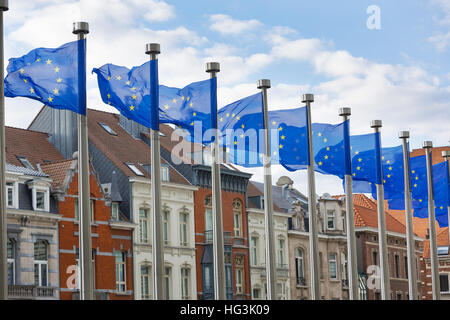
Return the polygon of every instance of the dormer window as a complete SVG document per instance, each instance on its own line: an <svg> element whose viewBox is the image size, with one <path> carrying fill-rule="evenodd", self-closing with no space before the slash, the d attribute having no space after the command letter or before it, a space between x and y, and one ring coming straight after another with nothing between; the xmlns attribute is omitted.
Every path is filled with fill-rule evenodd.
<svg viewBox="0 0 450 320"><path fill-rule="evenodd" d="M141 170L140 170L132 163L126 163L126 164L129 168L129 169L133 171L133 173L134 173L139 176L144 176L144 175Z"/></svg>
<svg viewBox="0 0 450 320"><path fill-rule="evenodd" d="M161 181L163 181L168 182L169 180L169 167L167 166L161 166Z"/></svg>
<svg viewBox="0 0 450 320"><path fill-rule="evenodd" d="M45 210L45 192L41 191L36 191L36 209L41 210Z"/></svg>
<svg viewBox="0 0 450 320"><path fill-rule="evenodd" d="M35 170L34 169L30 162L26 158L21 156L17 156L17 158L21 163L23 166L31 170Z"/></svg>
<svg viewBox="0 0 450 320"><path fill-rule="evenodd" d="M37 186L33 186L32 191L33 209L36 211L49 211L50 205L49 192L48 188Z"/></svg>
<svg viewBox="0 0 450 320"><path fill-rule="evenodd" d="M119 219L119 204L116 202L112 202L111 207L111 216L112 220L118 221Z"/></svg>
<svg viewBox="0 0 450 320"><path fill-rule="evenodd" d="M7 204L6 202L7 207L12 208L16 207L15 204L15 193L14 183L12 182L7 182L6 185L6 194Z"/></svg>
<svg viewBox="0 0 450 320"><path fill-rule="evenodd" d="M109 127L110 126L104 123L99 123L101 122L97 123L107 132L112 135L116 135L117 137L117 133L114 130Z"/></svg>

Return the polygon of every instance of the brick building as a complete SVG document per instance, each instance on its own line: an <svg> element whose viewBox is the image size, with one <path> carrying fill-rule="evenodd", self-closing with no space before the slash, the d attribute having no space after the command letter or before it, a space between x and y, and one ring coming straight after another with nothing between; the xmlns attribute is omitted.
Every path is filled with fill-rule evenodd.
<svg viewBox="0 0 450 320"><path fill-rule="evenodd" d="M90 184L92 231L92 261L94 273L94 298L106 300L127 299L133 299L133 262L132 231L135 227L120 212L116 202L111 201L111 197L107 198L94 173L91 167ZM77 159L70 159L41 166L42 170L49 175L52 180L52 195L58 202L59 212L62 217L59 222L59 256L61 299L66 300L79 299L79 284L77 270L79 270L79 231L78 182Z"/></svg>

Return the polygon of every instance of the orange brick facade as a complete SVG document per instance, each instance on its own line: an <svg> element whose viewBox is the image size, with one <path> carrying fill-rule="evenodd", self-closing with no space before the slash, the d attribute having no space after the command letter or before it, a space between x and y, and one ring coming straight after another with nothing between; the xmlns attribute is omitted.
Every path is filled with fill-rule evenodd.
<svg viewBox="0 0 450 320"><path fill-rule="evenodd" d="M101 293L108 299L114 300L121 299L133 299L132 233L130 229L126 230L113 228L109 222L110 218L110 206L107 206L99 185L95 177L91 173L90 178L90 188L91 198L94 202L94 222L92 228L92 248L96 251L95 260L95 293ZM78 192L78 176L76 173L72 178L63 201L58 201L59 211L63 218L59 223L59 249L61 300L71 300L73 297L73 290L68 289L68 284L74 284L73 272L70 272L70 266L76 265L76 254L73 249L79 247L79 236L78 238L79 224L75 220L75 202ZM126 253L126 290L127 294L116 293L116 272L114 251L122 251Z"/></svg>
<svg viewBox="0 0 450 320"><path fill-rule="evenodd" d="M222 209L224 233L232 235L231 240L225 234L225 245L232 240L232 267L233 293L234 299L250 299L251 295L249 261L248 238L248 231L246 210L245 203L245 195L241 193L222 191ZM203 282L202 273L202 254L205 247L205 201L206 197L211 196L211 189L205 188L200 188L194 193L195 221L196 260L197 270L197 298L202 299ZM238 238L234 237L234 226L233 203L237 199L242 203L242 237ZM236 258L242 256L244 269L243 286L243 295L236 295L236 283L235 278Z"/></svg>

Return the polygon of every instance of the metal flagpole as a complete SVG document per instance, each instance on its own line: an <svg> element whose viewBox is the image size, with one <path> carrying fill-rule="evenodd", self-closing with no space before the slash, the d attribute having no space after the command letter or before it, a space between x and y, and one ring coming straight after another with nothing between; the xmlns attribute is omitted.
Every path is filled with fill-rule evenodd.
<svg viewBox="0 0 450 320"><path fill-rule="evenodd" d="M216 75L220 70L220 64L216 62L210 62L206 64L206 72L209 73L212 80L211 97L211 129L214 130L214 141L211 145L212 150L212 170L211 174L212 178L212 190L213 212L213 246L214 278L214 294L216 300L226 300L225 276L224 253L224 242L223 227L222 208L220 166L220 152L218 139L219 135L217 127L217 79Z"/></svg>
<svg viewBox="0 0 450 320"><path fill-rule="evenodd" d="M450 181L450 158L450 151L448 150L444 150L446 151L442 151L442 157L444 157L446 159L447 163L448 171L449 169L448 175L449 179L447 180ZM450 203L447 204L447 210L448 220L450 223ZM449 233L449 241L450 239L450 231Z"/></svg>
<svg viewBox="0 0 450 320"><path fill-rule="evenodd" d="M359 300L358 291L358 275L357 268L356 245L356 239L354 217L354 215L352 181L352 165L351 158L349 125L348 121L345 125L344 141L345 147L345 182L346 204L347 220L346 218L347 234L347 242L348 264L349 268L348 272L349 280L349 300ZM351 108L341 108L338 115L342 116L344 121L347 121L351 113Z"/></svg>
<svg viewBox="0 0 450 320"><path fill-rule="evenodd" d="M383 300L390 300L390 277L388 257L387 246L386 223L385 212L384 195L383 176L382 167L381 144L380 134L379 131L382 126L382 120L373 120L370 125L374 129L376 136L376 148L375 152L377 171L377 182L376 184L377 200L378 225L380 258L381 276L381 292Z"/></svg>
<svg viewBox="0 0 450 320"><path fill-rule="evenodd" d="M150 43L146 45L146 54L150 55L150 109L154 112L151 112L151 118L152 128L150 129L151 151L151 185L152 207L152 217L153 221L152 230L152 247L153 267L154 299L158 300L162 300L166 299L165 293L165 289L163 285L164 269L164 255L163 236L162 232L163 226L162 222L161 199L160 159L159 113L159 90L158 67L158 54L160 54L160 44L154 43Z"/></svg>
<svg viewBox="0 0 450 320"><path fill-rule="evenodd" d="M435 220L435 212L434 193L433 186L432 163L432 159L431 150L433 146L432 141L423 141L423 147L426 152L427 178L428 198L428 212L430 235L430 246L431 268L432 288L432 292L433 300L440 300L440 293L439 264L437 253L436 231Z"/></svg>
<svg viewBox="0 0 450 320"><path fill-rule="evenodd" d="M78 45L78 68L79 78L78 82L79 90L79 106L86 109L86 115L78 114L78 176L80 212L79 249L79 255L81 270L81 300L93 300L93 279L92 256L91 223L90 200L89 169L89 165L87 109L86 74L86 49L81 41ZM75 22L73 25L73 33L77 35L79 40L83 40L89 32L89 24L86 22Z"/></svg>
<svg viewBox="0 0 450 320"><path fill-rule="evenodd" d="M270 133L269 129L268 108L267 89L271 87L270 79L262 79L258 80L257 87L262 90L263 107L262 105L263 113L263 117L265 140L264 174L264 202L265 224L266 259L267 295L267 300L277 300L276 286L277 282L276 264L274 242L275 240L273 222L273 210L272 187L271 162Z"/></svg>
<svg viewBox="0 0 450 320"><path fill-rule="evenodd" d="M408 272L409 298L411 300L418 300L417 277L415 246L415 242L414 237L412 208L411 201L411 192L409 158L409 149L407 140L410 136L409 131L399 131L399 138L402 139L403 153L404 175L405 210L406 218L407 247Z"/></svg>
<svg viewBox="0 0 450 320"><path fill-rule="evenodd" d="M4 37L3 32L3 12L8 10L8 0L1 0L0 3L0 78L0 237L0 300L7 300L8 296L8 282L7 259L7 223L6 200L6 185L5 172L6 158L5 154L6 150L5 129L5 110L4 87L4 45L3 41Z"/></svg>
<svg viewBox="0 0 450 320"><path fill-rule="evenodd" d="M311 290L311 300L317 300L321 298L320 293L320 276L318 263L319 259L318 242L318 233L316 203L315 177L314 174L314 160L312 140L311 102L314 102L314 94L304 94L302 97L302 102L306 103L307 113L308 146L308 164L307 168L308 182L308 200L309 222L310 253Z"/></svg>

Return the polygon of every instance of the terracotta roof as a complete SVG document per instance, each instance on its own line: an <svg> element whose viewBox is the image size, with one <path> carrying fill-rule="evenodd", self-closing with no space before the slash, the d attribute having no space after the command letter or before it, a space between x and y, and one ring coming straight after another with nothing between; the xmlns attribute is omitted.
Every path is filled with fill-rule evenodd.
<svg viewBox="0 0 450 320"><path fill-rule="evenodd" d="M52 180L52 186L53 190L57 189L62 187L65 179L67 175L67 172L74 160L72 159L68 159L70 160L65 160L60 162L56 162L51 164L43 165L41 167L43 171L49 175Z"/></svg>
<svg viewBox="0 0 450 320"><path fill-rule="evenodd" d="M18 160L17 156L25 157L36 170L37 168L36 164L38 163L42 165L46 162L62 161L64 158L61 154L48 140L49 136L47 133L44 133L30 130L11 127L5 127L6 147L6 161L11 164L23 167L23 164Z"/></svg>
<svg viewBox="0 0 450 320"><path fill-rule="evenodd" d="M442 146L444 147L436 147L432 148L432 163L434 164L439 163L445 161L441 154L443 150L444 151L450 150L450 147L446 146ZM414 157L426 154L424 149L415 149L411 151L410 156L410 157Z"/></svg>
<svg viewBox="0 0 450 320"><path fill-rule="evenodd" d="M355 227L367 227L378 228L378 219L376 202L362 194L354 194ZM405 225L392 216L389 211L386 210L386 227L387 231L405 234L406 233L406 229Z"/></svg>
<svg viewBox="0 0 450 320"><path fill-rule="evenodd" d="M119 115L92 109L88 109L89 140L104 154L126 175L130 177L139 177L124 163L133 163L148 179L150 175L142 165L150 165L150 148L143 140L136 139L126 132L119 124ZM190 184L187 180L176 171L173 167L169 166L170 174L170 181L175 183L184 184ZM98 124L101 123L106 123L117 135L110 134ZM168 164L162 157L161 164Z"/></svg>

